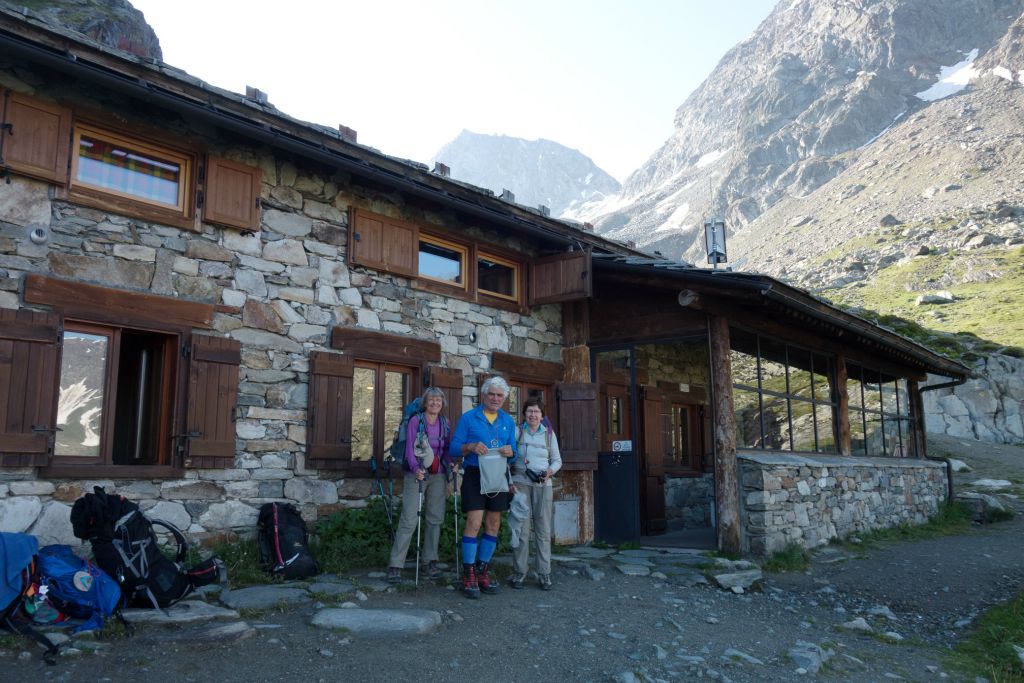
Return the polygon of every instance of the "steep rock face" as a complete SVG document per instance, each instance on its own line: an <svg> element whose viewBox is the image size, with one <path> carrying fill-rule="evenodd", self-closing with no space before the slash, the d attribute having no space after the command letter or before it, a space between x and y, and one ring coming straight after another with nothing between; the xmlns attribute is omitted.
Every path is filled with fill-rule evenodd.
<svg viewBox="0 0 1024 683"><path fill-rule="evenodd" d="M733 228L746 226L783 197L805 197L849 166L849 153L872 141L895 122L929 104L918 96L937 82L942 67L960 63L976 49L983 54L999 42L1024 8L1024 0L849 0L842 2L783 0L752 36L729 51L706 81L687 98L676 114L674 136L626 181L620 197L588 209L596 218L597 230L615 238L630 239L678 259L692 247L699 227L707 215L723 216Z"/></svg>
<svg viewBox="0 0 1024 683"><path fill-rule="evenodd" d="M453 177L500 193L503 188L513 192L518 203L529 206L546 205L554 216L561 215L581 203L603 198L619 191L620 184L582 153L551 141L542 139L533 141L500 135L485 135L464 130L435 155L434 159L449 166Z"/></svg>
<svg viewBox="0 0 1024 683"><path fill-rule="evenodd" d="M83 34L99 43L128 52L137 56L162 61L162 52L156 34L146 21L142 13L125 0L0 0L0 4L9 9L19 10L26 9L32 11L42 20Z"/></svg>

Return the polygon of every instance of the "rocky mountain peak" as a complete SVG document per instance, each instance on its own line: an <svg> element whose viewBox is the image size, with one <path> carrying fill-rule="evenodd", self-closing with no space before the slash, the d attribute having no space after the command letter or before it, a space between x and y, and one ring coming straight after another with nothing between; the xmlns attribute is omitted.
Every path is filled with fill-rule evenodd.
<svg viewBox="0 0 1024 683"><path fill-rule="evenodd" d="M514 194L516 202L528 206L546 205L554 216L559 216L586 202L598 200L614 194L620 190L620 183L600 168L589 158L578 151L545 139L529 140L501 135L486 135L463 130L456 138L440 149L433 159L450 166L452 177L499 193L506 188Z"/></svg>
<svg viewBox="0 0 1024 683"><path fill-rule="evenodd" d="M145 19L144 14L125 0L1 0L0 5L16 11L30 11L39 19L48 23L78 32L99 43L148 59L162 61L162 52L157 35Z"/></svg>
<svg viewBox="0 0 1024 683"><path fill-rule="evenodd" d="M628 178L619 197L588 208L599 232L638 243L676 258L693 253L699 226L710 214L724 217L733 230L747 228L768 209L786 197L807 197L852 164L856 151L871 143L895 123L930 105L926 93L951 66L1004 45L1008 55L1021 44L1005 37L1024 10L1023 0L848 0L837 2L782 0L752 35L729 51L711 74L676 111L674 134L645 164Z"/></svg>

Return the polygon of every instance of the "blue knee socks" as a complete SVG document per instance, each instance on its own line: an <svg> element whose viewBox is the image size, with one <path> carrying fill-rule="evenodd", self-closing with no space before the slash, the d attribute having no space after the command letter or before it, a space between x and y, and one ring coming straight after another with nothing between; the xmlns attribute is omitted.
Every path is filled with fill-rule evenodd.
<svg viewBox="0 0 1024 683"><path fill-rule="evenodd" d="M479 546L479 559L481 563L489 563L495 551L498 539L494 536L488 534L484 534L481 539Z"/></svg>
<svg viewBox="0 0 1024 683"><path fill-rule="evenodd" d="M463 536L461 541L462 561L464 564L471 565L475 563L477 554L477 540L475 537Z"/></svg>

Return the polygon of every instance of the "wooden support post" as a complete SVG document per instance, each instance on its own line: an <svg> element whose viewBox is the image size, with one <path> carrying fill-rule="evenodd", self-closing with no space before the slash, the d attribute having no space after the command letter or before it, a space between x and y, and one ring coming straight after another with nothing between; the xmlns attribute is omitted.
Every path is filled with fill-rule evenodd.
<svg viewBox="0 0 1024 683"><path fill-rule="evenodd" d="M563 303L563 336L562 361L564 369L563 382L591 383L589 336L589 301L583 300ZM590 470L566 470L559 474L561 481L561 487L555 494L556 499L577 497L579 517L578 542L583 543L593 542L595 534L595 517L594 472Z"/></svg>
<svg viewBox="0 0 1024 683"><path fill-rule="evenodd" d="M911 433L911 455L919 459L927 459L927 454L923 401L918 380L908 380L908 392Z"/></svg>
<svg viewBox="0 0 1024 683"><path fill-rule="evenodd" d="M714 418L715 494L718 548L724 552L739 553L741 548L739 509L739 490L735 418L733 410L731 365L730 358L730 339L727 319L717 316L709 316L709 333L710 337Z"/></svg>
<svg viewBox="0 0 1024 683"><path fill-rule="evenodd" d="M833 391L837 401L837 420L839 453L847 457L852 454L852 442L849 409L849 399L847 390L848 374L846 360L843 355L838 355L836 360L835 384Z"/></svg>

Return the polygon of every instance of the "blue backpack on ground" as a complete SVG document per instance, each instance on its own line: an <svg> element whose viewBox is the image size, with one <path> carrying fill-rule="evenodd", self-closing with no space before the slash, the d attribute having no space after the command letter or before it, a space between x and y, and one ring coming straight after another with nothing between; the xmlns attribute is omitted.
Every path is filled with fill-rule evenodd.
<svg viewBox="0 0 1024 683"><path fill-rule="evenodd" d="M28 534L0 532L0 627L34 640L45 648L44 660L49 664L55 664L58 648L52 641L33 627L34 607L38 599L39 578L37 568L38 541L35 537Z"/></svg>
<svg viewBox="0 0 1024 683"><path fill-rule="evenodd" d="M94 564L75 555L68 545L51 545L40 549L38 555L38 573L40 577L40 591L51 605L71 619L84 621L73 629L74 633L102 628L107 617L115 615L123 621L120 611L122 594L118 584Z"/></svg>
<svg viewBox="0 0 1024 683"><path fill-rule="evenodd" d="M404 471L410 471L405 456L409 421L415 416L419 418L419 423L417 437L425 433L424 407L419 396L407 404L403 411L402 419L394 434L393 440L386 458L389 462L398 462ZM442 440L447 444L450 433L450 427L447 418L440 416L442 423Z"/></svg>

